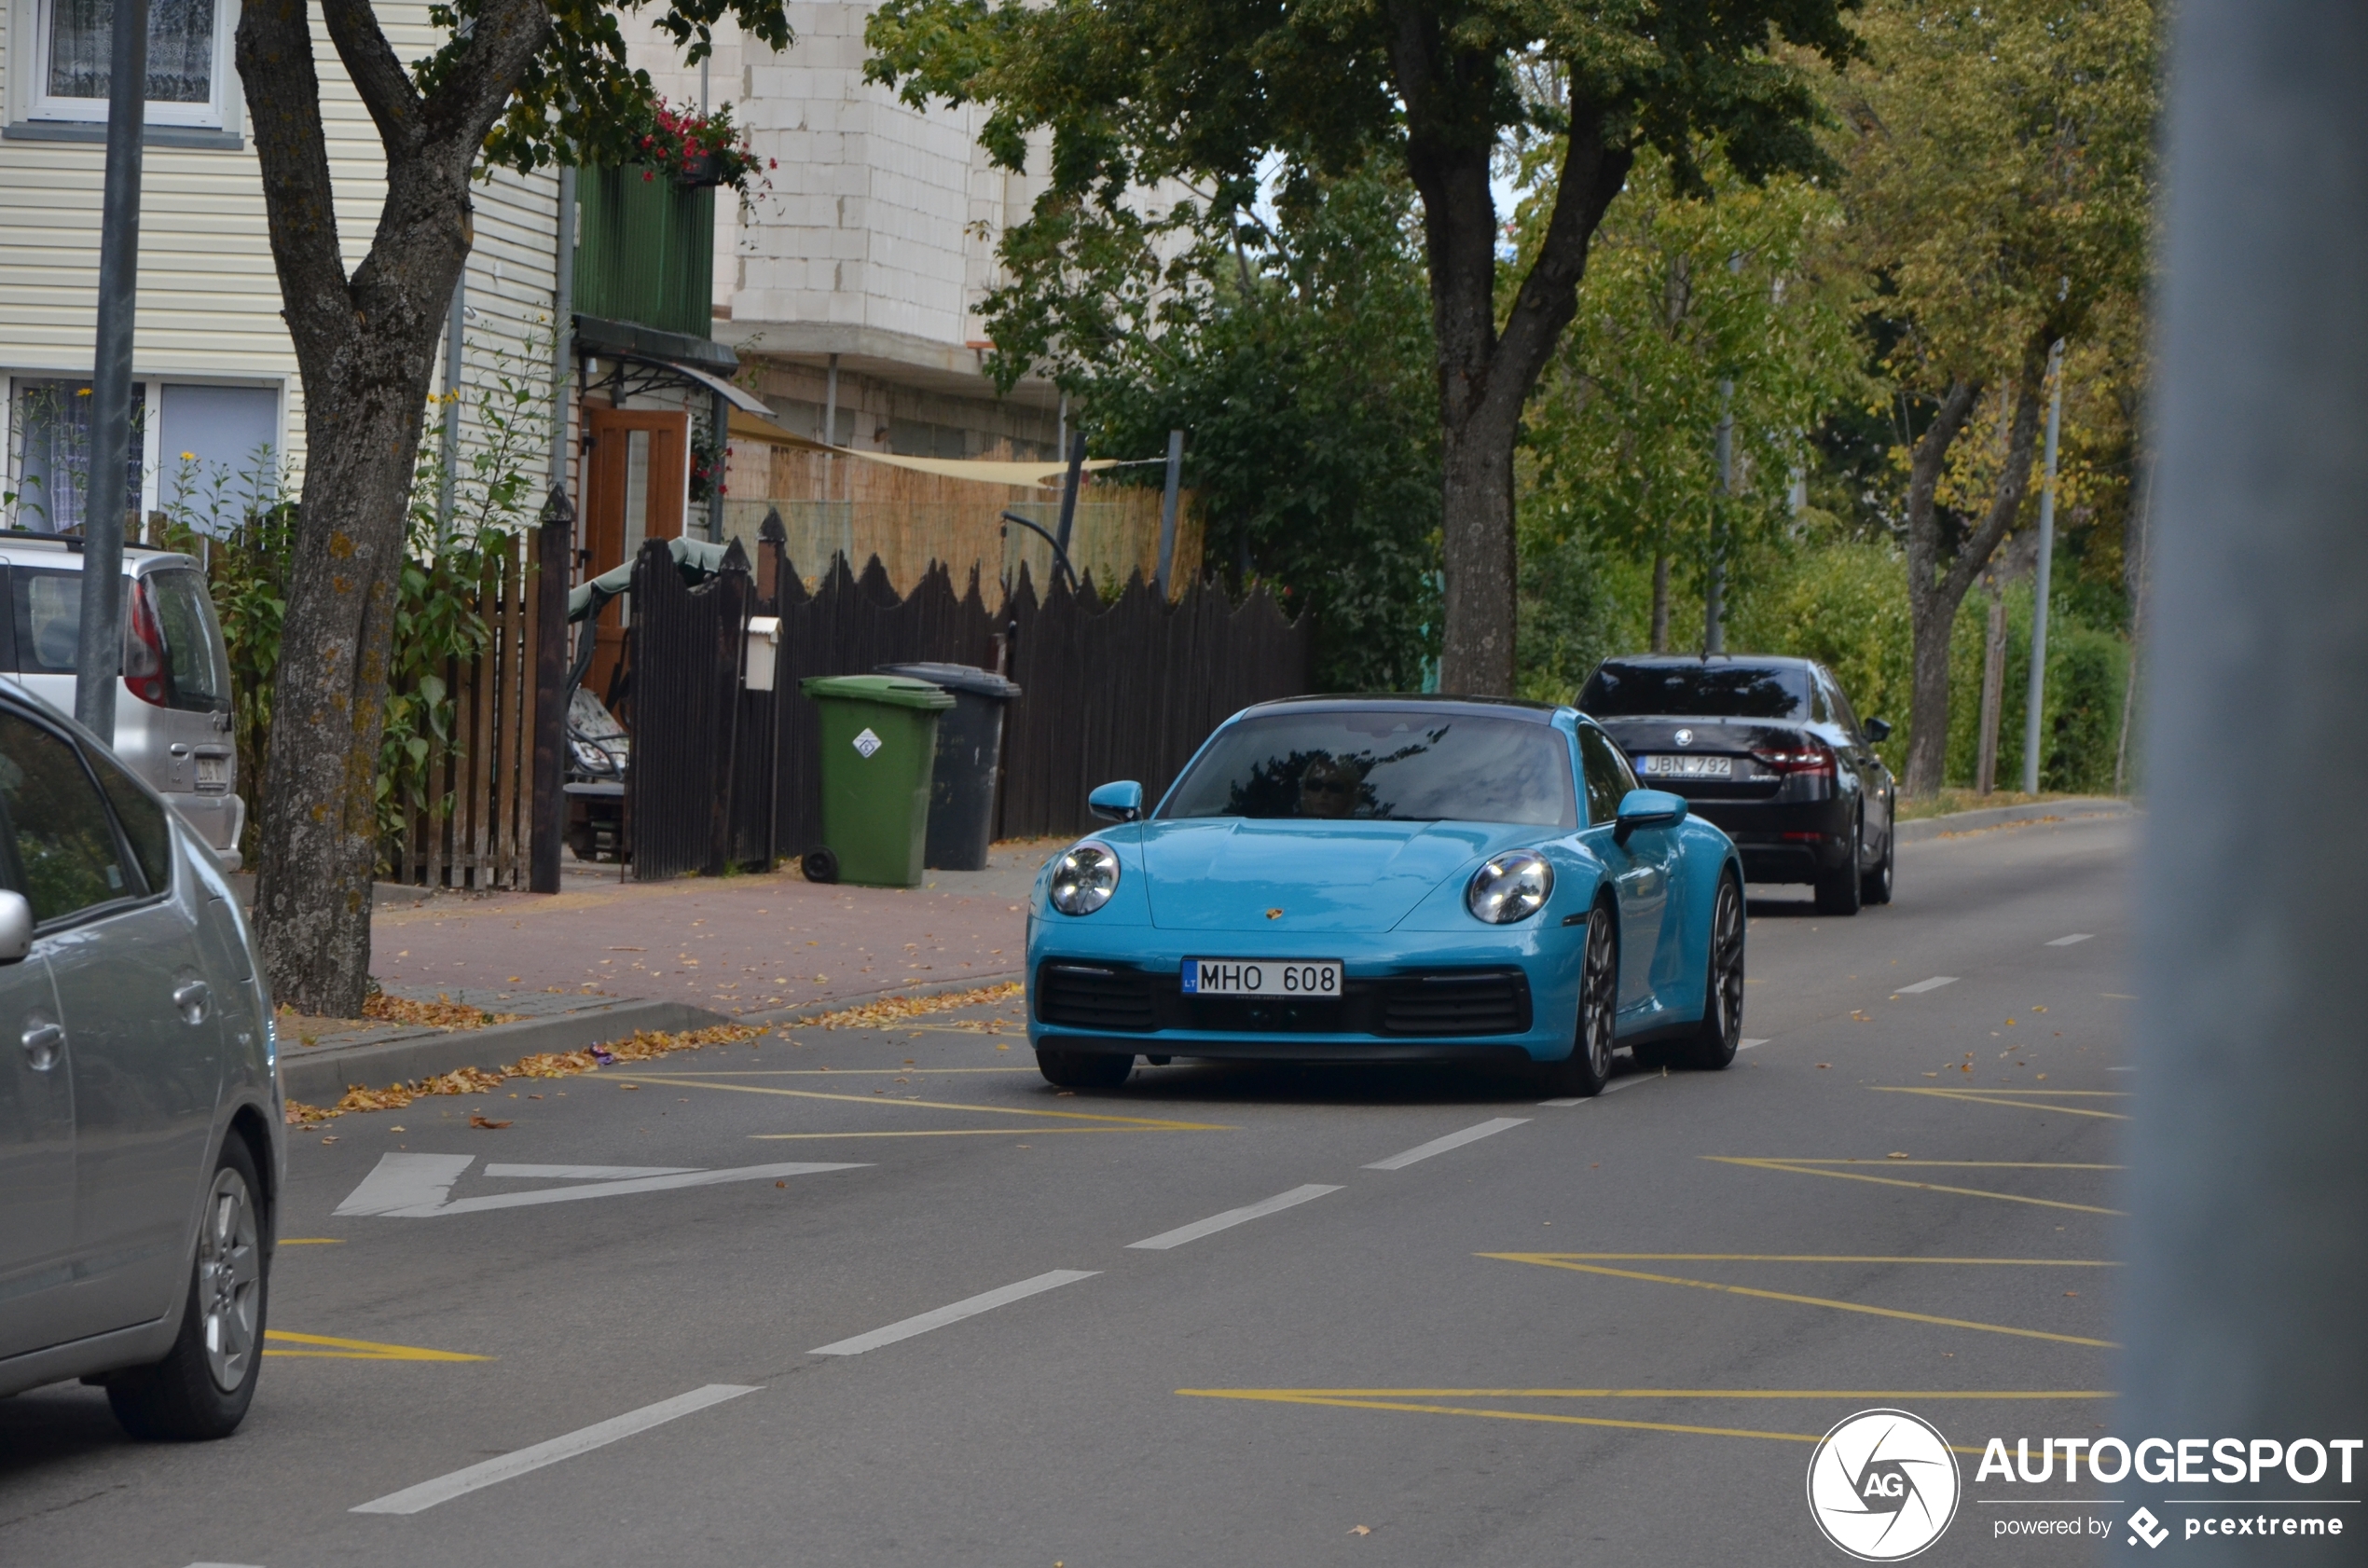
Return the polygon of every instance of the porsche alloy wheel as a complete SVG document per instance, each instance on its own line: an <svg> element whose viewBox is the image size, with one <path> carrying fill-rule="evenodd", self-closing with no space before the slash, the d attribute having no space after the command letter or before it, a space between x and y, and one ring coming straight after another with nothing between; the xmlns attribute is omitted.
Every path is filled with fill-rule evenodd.
<svg viewBox="0 0 2368 1568"><path fill-rule="evenodd" d="M1691 1052L1693 1066L1709 1069L1724 1068L1733 1061L1740 1043L1744 989L1745 923L1741 890L1731 874L1721 877L1710 927L1704 1012Z"/></svg>
<svg viewBox="0 0 2368 1568"><path fill-rule="evenodd" d="M1589 915L1574 1047L1568 1057L1549 1066L1549 1074L1558 1093L1586 1097L1600 1093L1610 1077L1617 1013L1617 947L1608 909L1599 904Z"/></svg>

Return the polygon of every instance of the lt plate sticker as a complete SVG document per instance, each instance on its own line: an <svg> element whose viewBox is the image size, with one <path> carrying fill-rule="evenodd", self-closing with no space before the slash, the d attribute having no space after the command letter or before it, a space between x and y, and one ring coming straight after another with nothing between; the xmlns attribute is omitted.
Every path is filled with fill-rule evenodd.
<svg viewBox="0 0 2368 1568"><path fill-rule="evenodd" d="M1189 996L1276 996L1335 998L1342 995L1341 964L1335 960L1276 960L1245 961L1187 957L1182 963L1181 990Z"/></svg>
<svg viewBox="0 0 2368 1568"><path fill-rule="evenodd" d="M867 726L854 738L852 745L866 761L878 751L885 743Z"/></svg>

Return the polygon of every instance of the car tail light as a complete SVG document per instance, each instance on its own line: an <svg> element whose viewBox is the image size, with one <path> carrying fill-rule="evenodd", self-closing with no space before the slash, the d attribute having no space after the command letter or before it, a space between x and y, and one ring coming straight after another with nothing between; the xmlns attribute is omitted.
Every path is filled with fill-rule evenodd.
<svg viewBox="0 0 2368 1568"><path fill-rule="evenodd" d="M1838 776L1838 763L1835 752L1822 742L1811 739L1798 749L1765 750L1755 750L1752 755L1760 765L1773 773L1833 778Z"/></svg>
<svg viewBox="0 0 2368 1568"><path fill-rule="evenodd" d="M136 582L129 595L123 656L124 681L133 695L153 706L169 707L171 700L168 668L160 630L147 585Z"/></svg>

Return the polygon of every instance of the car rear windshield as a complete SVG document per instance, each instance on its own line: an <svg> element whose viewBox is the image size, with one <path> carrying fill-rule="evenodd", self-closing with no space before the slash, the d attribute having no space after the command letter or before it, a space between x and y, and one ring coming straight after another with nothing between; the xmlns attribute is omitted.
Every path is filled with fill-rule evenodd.
<svg viewBox="0 0 2368 1568"><path fill-rule="evenodd" d="M1577 818L1568 740L1561 731L1538 722L1415 709L1280 714L1246 720L1222 730L1177 785L1160 816L1171 818L1220 818L1504 822L1576 829Z"/></svg>
<svg viewBox="0 0 2368 1568"><path fill-rule="evenodd" d="M1606 662L1599 667L1579 695L1578 708L1599 719L1656 716L1698 718L1728 717L1773 720L1799 720L1807 714L1810 692L1809 673L1804 667L1721 662L1677 665Z"/></svg>
<svg viewBox="0 0 2368 1568"><path fill-rule="evenodd" d="M150 572L143 579L169 674L169 707L190 711L228 711L232 699L225 647L202 576L191 570L169 568ZM82 572L21 567L11 570L17 668L26 674L74 674L81 610ZM133 636L128 601L132 581L126 578L126 636Z"/></svg>

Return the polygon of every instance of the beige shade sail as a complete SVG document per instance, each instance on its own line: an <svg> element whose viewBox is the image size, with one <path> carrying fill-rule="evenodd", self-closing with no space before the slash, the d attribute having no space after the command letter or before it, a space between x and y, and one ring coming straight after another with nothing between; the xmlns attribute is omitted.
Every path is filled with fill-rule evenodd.
<svg viewBox="0 0 2368 1568"><path fill-rule="evenodd" d="M1067 464L1059 459L1030 461L925 458L835 447L791 432L772 421L735 407L729 419L730 436L843 457L955 479L1008 486L1041 488L1059 484ZM1082 466L1089 472L1126 465L1127 460L1088 459Z"/></svg>

